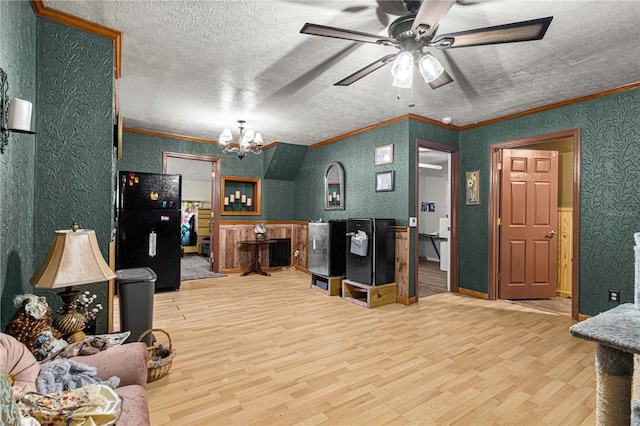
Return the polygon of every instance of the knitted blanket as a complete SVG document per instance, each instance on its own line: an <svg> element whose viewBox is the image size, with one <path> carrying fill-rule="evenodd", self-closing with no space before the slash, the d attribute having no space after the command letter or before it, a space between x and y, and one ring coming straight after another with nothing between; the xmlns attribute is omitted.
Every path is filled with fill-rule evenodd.
<svg viewBox="0 0 640 426"><path fill-rule="evenodd" d="M94 377L97 372L97 368L68 359L63 358L51 361L43 365L41 371L36 380L36 388L39 393L44 394L76 389L91 384L102 384L114 389L119 385L120 380L116 375L105 381Z"/></svg>

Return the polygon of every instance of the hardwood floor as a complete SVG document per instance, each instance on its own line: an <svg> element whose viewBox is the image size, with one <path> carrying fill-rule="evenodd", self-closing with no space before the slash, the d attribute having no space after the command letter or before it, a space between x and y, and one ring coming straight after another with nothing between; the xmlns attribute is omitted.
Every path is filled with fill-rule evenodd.
<svg viewBox="0 0 640 426"><path fill-rule="evenodd" d="M488 301L447 293L435 295L410 306L394 304L368 309L309 289L309 276L296 270L274 271L271 277L230 275L229 277L183 282L181 291L155 294L154 326L169 331L177 354L169 375L147 385L152 425L307 424L345 425L448 424L468 425L477 424L570 425L595 424L595 402L594 343L570 337L568 327L574 323L570 318L501 301Z"/></svg>
<svg viewBox="0 0 640 426"><path fill-rule="evenodd" d="M440 271L440 262L430 261L425 258L420 258L419 262L418 281L419 284L418 291L419 298L426 297L442 293L447 292L447 271Z"/></svg>
<svg viewBox="0 0 640 426"><path fill-rule="evenodd" d="M537 309L571 316L571 298L557 296L550 299L534 299L512 300L507 300L509 302Z"/></svg>
<svg viewBox="0 0 640 426"><path fill-rule="evenodd" d="M418 284L419 298L427 297L442 293L447 292L447 272L440 270L439 262L430 261L425 258L420 258L419 267ZM505 300L505 301L523 306L556 313L571 315L571 299L564 297L556 297L549 299Z"/></svg>

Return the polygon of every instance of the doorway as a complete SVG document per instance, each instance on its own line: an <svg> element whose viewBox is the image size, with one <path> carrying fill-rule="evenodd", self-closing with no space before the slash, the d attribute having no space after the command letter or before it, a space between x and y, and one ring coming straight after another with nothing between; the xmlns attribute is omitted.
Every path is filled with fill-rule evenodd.
<svg viewBox="0 0 640 426"><path fill-rule="evenodd" d="M415 237L414 275L415 281L416 300L432 295L449 291L458 292L458 244L457 229L458 207L458 149L446 145L417 139L416 158L416 207L417 229Z"/></svg>
<svg viewBox="0 0 640 426"><path fill-rule="evenodd" d="M182 194L184 223L183 228L183 251L185 255L194 254L206 256L209 263L209 271L218 272L219 266L218 234L219 230L219 185L217 181L219 174L219 162L217 158L178 153L163 152L163 172L171 174L181 174L183 183Z"/></svg>
<svg viewBox="0 0 640 426"><path fill-rule="evenodd" d="M560 168L557 215L559 229L554 229L553 235L557 235L556 243L558 248L557 269L552 275L557 275L555 297L537 300L533 298L518 303L547 310L564 312L569 303L572 318L578 319L578 243L579 235L580 137L579 128L560 132L491 145L490 168L491 172L489 210L489 284L488 299L493 300L500 298L500 287L503 274L511 265L500 265L504 247L501 247L502 218L501 203L504 198L501 188L503 150L535 150L558 151L560 155Z"/></svg>

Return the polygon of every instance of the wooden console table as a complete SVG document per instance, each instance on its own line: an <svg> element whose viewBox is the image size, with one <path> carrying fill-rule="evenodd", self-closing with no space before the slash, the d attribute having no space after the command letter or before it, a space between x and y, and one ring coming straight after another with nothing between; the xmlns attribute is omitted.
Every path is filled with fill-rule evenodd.
<svg viewBox="0 0 640 426"><path fill-rule="evenodd" d="M253 255L252 259L251 264L248 270L241 275L244 276L255 273L267 276L271 275L270 273L262 270L260 260L260 247L265 245L269 245L276 242L276 240L264 240L260 241L256 240L243 240L238 242L238 244L253 247Z"/></svg>

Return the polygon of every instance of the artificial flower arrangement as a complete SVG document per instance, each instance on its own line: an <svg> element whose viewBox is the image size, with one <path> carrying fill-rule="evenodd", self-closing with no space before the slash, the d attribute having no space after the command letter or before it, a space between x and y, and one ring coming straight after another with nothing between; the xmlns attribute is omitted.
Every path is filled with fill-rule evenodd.
<svg viewBox="0 0 640 426"><path fill-rule="evenodd" d="M76 298L76 311L82 314L84 317L85 324L86 323L91 320L95 320L99 311L103 309L103 306L100 304L96 304L93 308L91 306L97 297L95 294L91 295L90 291L85 291Z"/></svg>
<svg viewBox="0 0 640 426"><path fill-rule="evenodd" d="M45 297L38 296L31 294L24 294L14 297L14 306L17 307L24 306L25 311L35 319L41 319L46 313L48 308L48 304Z"/></svg>

